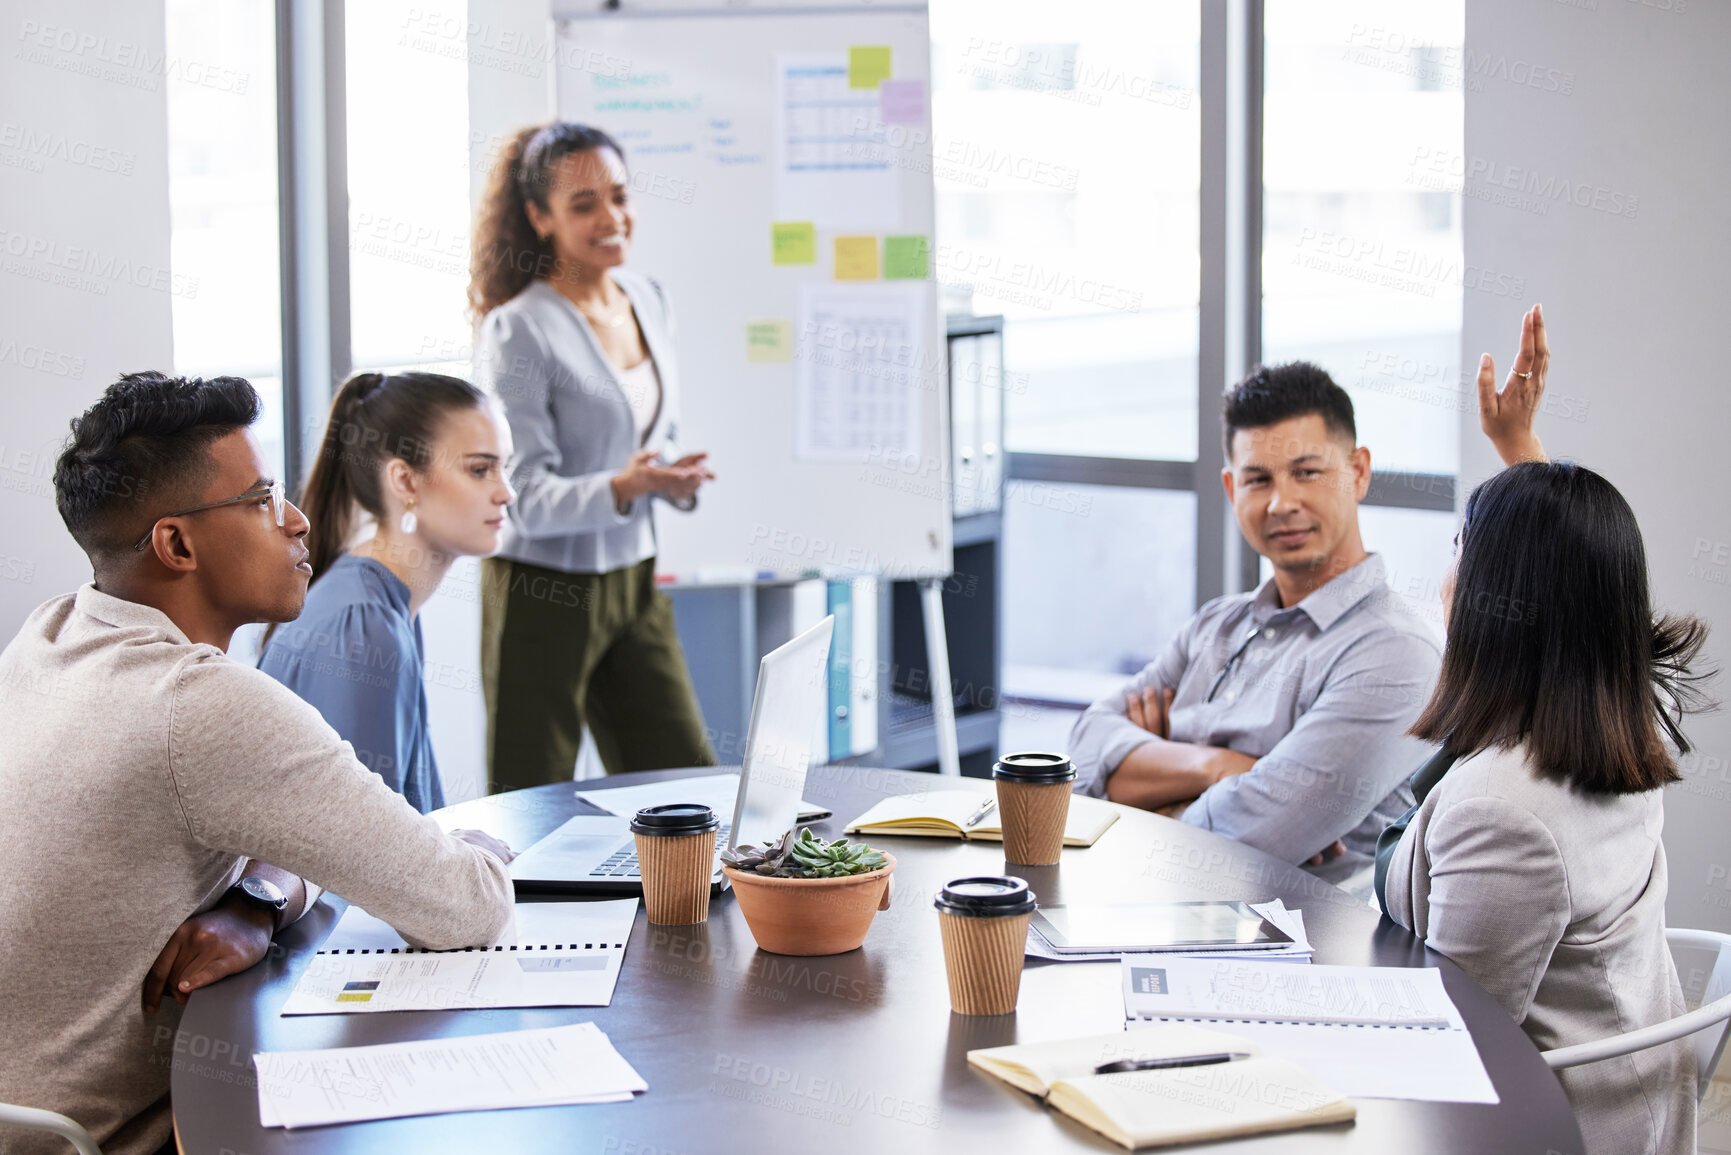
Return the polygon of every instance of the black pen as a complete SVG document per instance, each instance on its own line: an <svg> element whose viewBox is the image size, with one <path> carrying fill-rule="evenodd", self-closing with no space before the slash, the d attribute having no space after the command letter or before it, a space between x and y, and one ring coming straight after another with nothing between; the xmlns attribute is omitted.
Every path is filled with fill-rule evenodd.
<svg viewBox="0 0 1731 1155"><path fill-rule="evenodd" d="M1219 1064L1254 1057L1248 1053L1214 1053L1201 1055L1122 1060L1097 1066L1094 1070L1095 1074L1110 1074L1155 1069L1166 1069Z"/></svg>

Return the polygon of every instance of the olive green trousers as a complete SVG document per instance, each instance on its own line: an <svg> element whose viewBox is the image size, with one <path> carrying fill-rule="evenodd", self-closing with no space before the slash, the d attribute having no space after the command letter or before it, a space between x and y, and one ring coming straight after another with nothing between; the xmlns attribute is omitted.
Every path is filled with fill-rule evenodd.
<svg viewBox="0 0 1731 1155"><path fill-rule="evenodd" d="M574 574L513 560L490 558L483 561L482 679L486 705L489 793L571 780L586 724L608 774L715 764L675 627L671 602L654 584L654 559L604 574Z"/></svg>

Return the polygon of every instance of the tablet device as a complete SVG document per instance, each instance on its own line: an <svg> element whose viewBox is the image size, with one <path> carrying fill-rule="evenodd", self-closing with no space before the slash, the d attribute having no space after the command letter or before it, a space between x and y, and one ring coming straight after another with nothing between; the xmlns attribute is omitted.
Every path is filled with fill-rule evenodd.
<svg viewBox="0 0 1731 1155"><path fill-rule="evenodd" d="M1092 954L1162 952L1248 951L1291 946L1293 939L1241 900L1109 905L1042 905L1032 916L1033 925L1059 954Z"/></svg>

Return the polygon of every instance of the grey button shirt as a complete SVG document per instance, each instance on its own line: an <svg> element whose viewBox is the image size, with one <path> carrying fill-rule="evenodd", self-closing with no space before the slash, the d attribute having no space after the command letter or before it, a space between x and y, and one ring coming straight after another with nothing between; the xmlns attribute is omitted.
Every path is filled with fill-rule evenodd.
<svg viewBox="0 0 1731 1155"><path fill-rule="evenodd" d="M514 453L506 472L519 497L508 509L499 556L574 573L605 573L631 566L656 554L651 497L637 499L622 515L616 508L610 482L640 446L678 457L679 379L672 308L659 283L621 268L610 274L629 299L661 384L661 405L649 430L640 431L621 382L580 311L543 280L535 280L510 301L490 312L480 326L475 358L475 382L500 402L514 438Z"/></svg>
<svg viewBox="0 0 1731 1155"><path fill-rule="evenodd" d="M1412 804L1406 780L1435 750L1405 733L1432 691L1440 663L1440 644L1406 604L1387 584L1381 557L1372 554L1292 607L1281 609L1272 578L1255 592L1211 600L1192 617L1166 652L1119 691L1092 704L1071 732L1071 755L1080 770L1076 791L1103 798L1109 776L1130 752L1152 737L1127 719L1125 697L1151 686L1176 690L1169 723L1172 740L1227 748L1259 759L1249 772L1221 780L1189 807L1182 818L1298 865L1339 838L1347 854L1315 871L1337 884L1356 875L1372 860L1380 830ZM1228 670L1228 661L1254 629L1259 631Z"/></svg>

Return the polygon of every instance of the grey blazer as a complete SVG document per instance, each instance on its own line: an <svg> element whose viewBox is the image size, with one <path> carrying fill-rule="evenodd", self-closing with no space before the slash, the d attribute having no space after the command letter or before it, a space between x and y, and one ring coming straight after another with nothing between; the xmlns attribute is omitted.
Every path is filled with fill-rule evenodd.
<svg viewBox="0 0 1731 1155"><path fill-rule="evenodd" d="M1599 1039L1663 1021L1685 1010L1679 980L1663 935L1668 868L1660 838L1663 821L1661 790L1632 795L1589 795L1531 772L1520 749L1484 752L1453 767L1421 805L1391 858L1386 888L1387 914L1465 970L1499 1001L1541 1050ZM1670 1045L1558 1072L1582 1128L1588 1155L1695 1152L1697 1066L1688 1039Z"/></svg>
<svg viewBox="0 0 1731 1155"><path fill-rule="evenodd" d="M616 509L610 483L639 446L635 422L617 377L580 310L540 278L482 320L475 355L475 382L501 403L515 446L506 474L519 496L509 508L499 556L574 573L604 573L630 566L656 554L652 498L637 499L623 515ZM611 276L629 298L661 382L661 405L642 447L674 449L679 408L679 381L671 307L661 286L651 278L617 269Z"/></svg>

